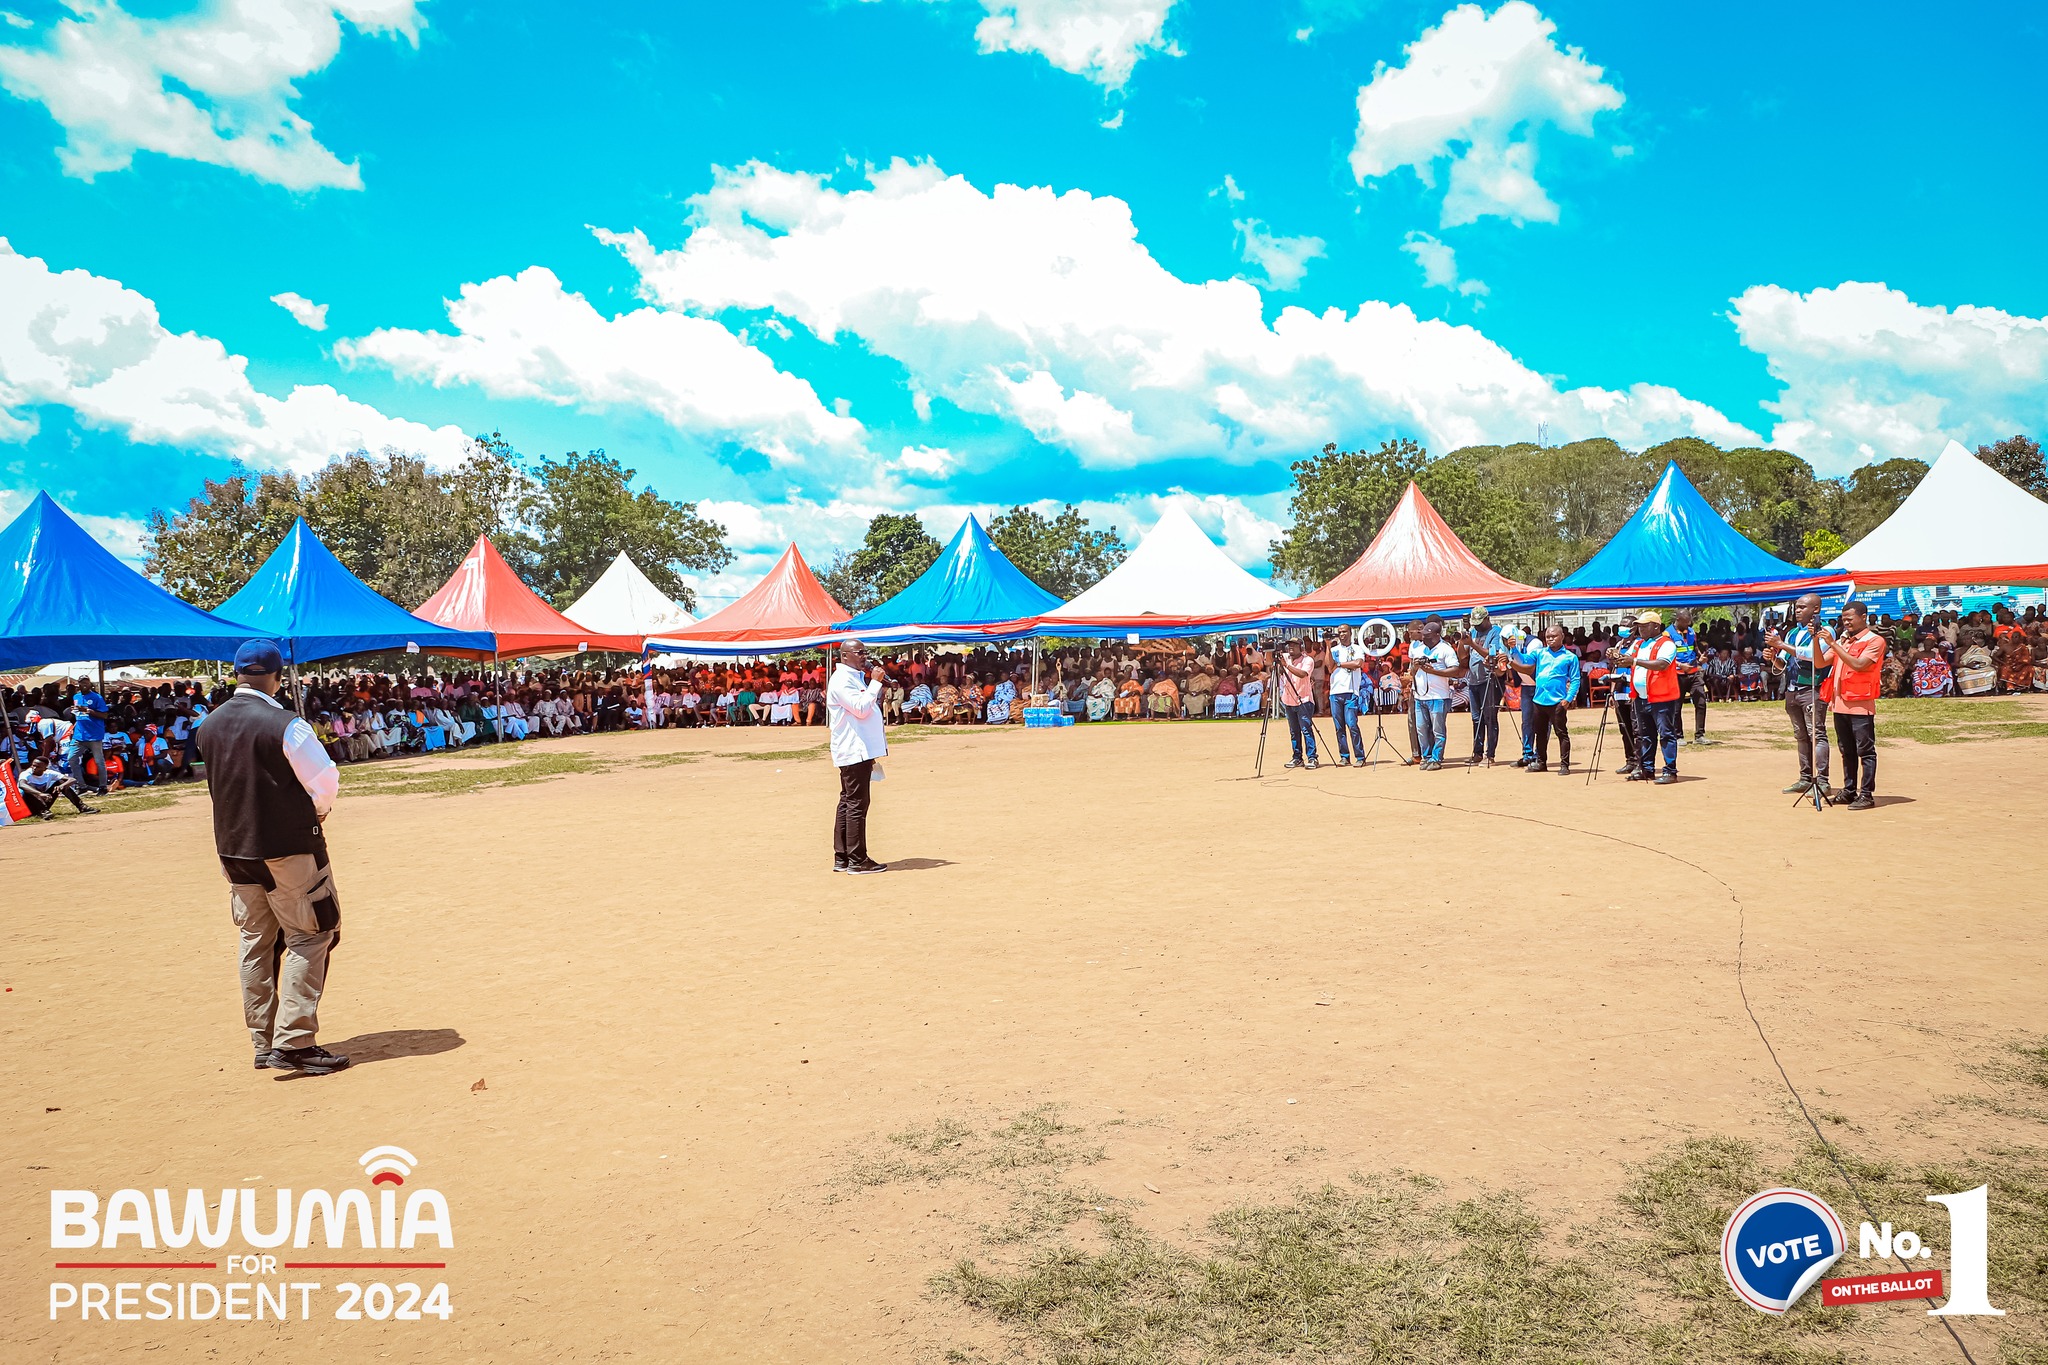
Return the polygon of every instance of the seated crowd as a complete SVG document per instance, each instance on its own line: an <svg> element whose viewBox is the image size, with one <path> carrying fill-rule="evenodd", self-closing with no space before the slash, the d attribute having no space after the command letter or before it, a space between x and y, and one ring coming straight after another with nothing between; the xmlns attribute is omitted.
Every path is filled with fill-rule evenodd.
<svg viewBox="0 0 2048 1365"><path fill-rule="evenodd" d="M312 673L305 680L301 710L336 763L508 740L667 727L822 726L825 722L825 665L814 656L637 669L545 669L492 676L458 669L447 674ZM895 651L879 658L887 673L882 702L886 722L942 725L1021 724L1026 706L1052 707L1079 722L1162 721L1258 714L1273 661L1254 642L1160 640L1137 645L1061 646L1041 653L1036 692L1025 647ZM0 746L44 810L58 798L194 778L193 732L230 689L211 679L109 685L102 699L89 678L0 688L9 723ZM2018 615L2002 606L1989 612L1875 618L1873 627L1888 638L1885 695L1923 697L2048 691L2048 616L2033 606ZM1699 676L1713 701L1766 701L1783 697L1784 666L1764 649L1764 633L1776 617L1716 619L1698 632ZM1406 714L1414 691L1406 659L1411 627L1384 657L1366 661L1357 684L1363 711ZM1596 705L1606 696L1607 656L1619 632L1598 621L1566 630L1565 647L1585 662L1577 705ZM1330 641L1308 642L1316 712L1329 715ZM1444 635L1465 663L1472 644L1454 621ZM1463 705L1464 682L1454 678L1452 710ZM1518 702L1510 676L1505 704Z"/></svg>

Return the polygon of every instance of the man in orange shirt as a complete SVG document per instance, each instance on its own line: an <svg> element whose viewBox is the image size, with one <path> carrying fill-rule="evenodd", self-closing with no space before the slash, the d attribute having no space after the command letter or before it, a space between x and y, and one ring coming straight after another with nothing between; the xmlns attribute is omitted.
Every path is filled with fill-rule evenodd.
<svg viewBox="0 0 2048 1365"><path fill-rule="evenodd" d="M1842 636L1836 639L1821 631L1823 645L1833 649L1832 696L1830 703L1838 750L1843 760L1843 787L1832 799L1854 810L1873 808L1876 761L1874 721L1887 645L1882 636L1868 629L1867 607L1853 600L1844 607L1841 619Z"/></svg>

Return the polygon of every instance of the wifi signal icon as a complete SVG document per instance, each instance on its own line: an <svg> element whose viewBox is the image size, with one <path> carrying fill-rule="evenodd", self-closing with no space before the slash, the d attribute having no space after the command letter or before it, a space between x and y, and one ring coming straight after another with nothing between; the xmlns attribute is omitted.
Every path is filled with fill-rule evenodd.
<svg viewBox="0 0 2048 1365"><path fill-rule="evenodd" d="M359 1163L370 1177L373 1185L389 1183L402 1186L419 1162L410 1152L394 1145L380 1145L370 1149L359 1158Z"/></svg>

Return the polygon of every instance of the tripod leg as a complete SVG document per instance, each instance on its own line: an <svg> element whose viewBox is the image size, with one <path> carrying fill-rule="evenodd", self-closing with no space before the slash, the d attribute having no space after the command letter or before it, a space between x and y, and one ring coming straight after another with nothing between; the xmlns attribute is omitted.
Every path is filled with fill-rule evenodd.
<svg viewBox="0 0 2048 1365"><path fill-rule="evenodd" d="M1588 785L1599 775L1601 768L1601 757L1607 723L1613 707L1613 701L1611 693L1603 706L1602 716L1597 729L1587 776Z"/></svg>

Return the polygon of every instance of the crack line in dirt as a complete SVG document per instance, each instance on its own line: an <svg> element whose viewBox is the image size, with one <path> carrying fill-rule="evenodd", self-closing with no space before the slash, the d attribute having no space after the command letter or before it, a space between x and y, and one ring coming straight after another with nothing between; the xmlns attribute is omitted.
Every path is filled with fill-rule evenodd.
<svg viewBox="0 0 2048 1365"><path fill-rule="evenodd" d="M1599 839L1660 856L1701 873L1724 889L1738 909L1738 933L1736 981L1743 1007L1783 1082L1829 1159L1871 1222L1877 1217L1809 1110L1779 1057L1748 997L1744 976L1746 941L1746 906L1732 884L1708 868L1676 853L1600 831L1595 831L1510 812L1486 810L1412 798L1388 796L1369 792L1348 793L1312 786L1303 789L1342 799L1363 799L1461 812L1470 815L1507 819ZM1944 1317L1942 1324L1969 1365L1977 1363L1951 1321ZM1898 1257L1888 1257L1903 1270L1911 1270ZM1924 1302L1938 1303L1934 1296L1925 1296ZM1280 785L1293 785L1282 780Z"/></svg>

